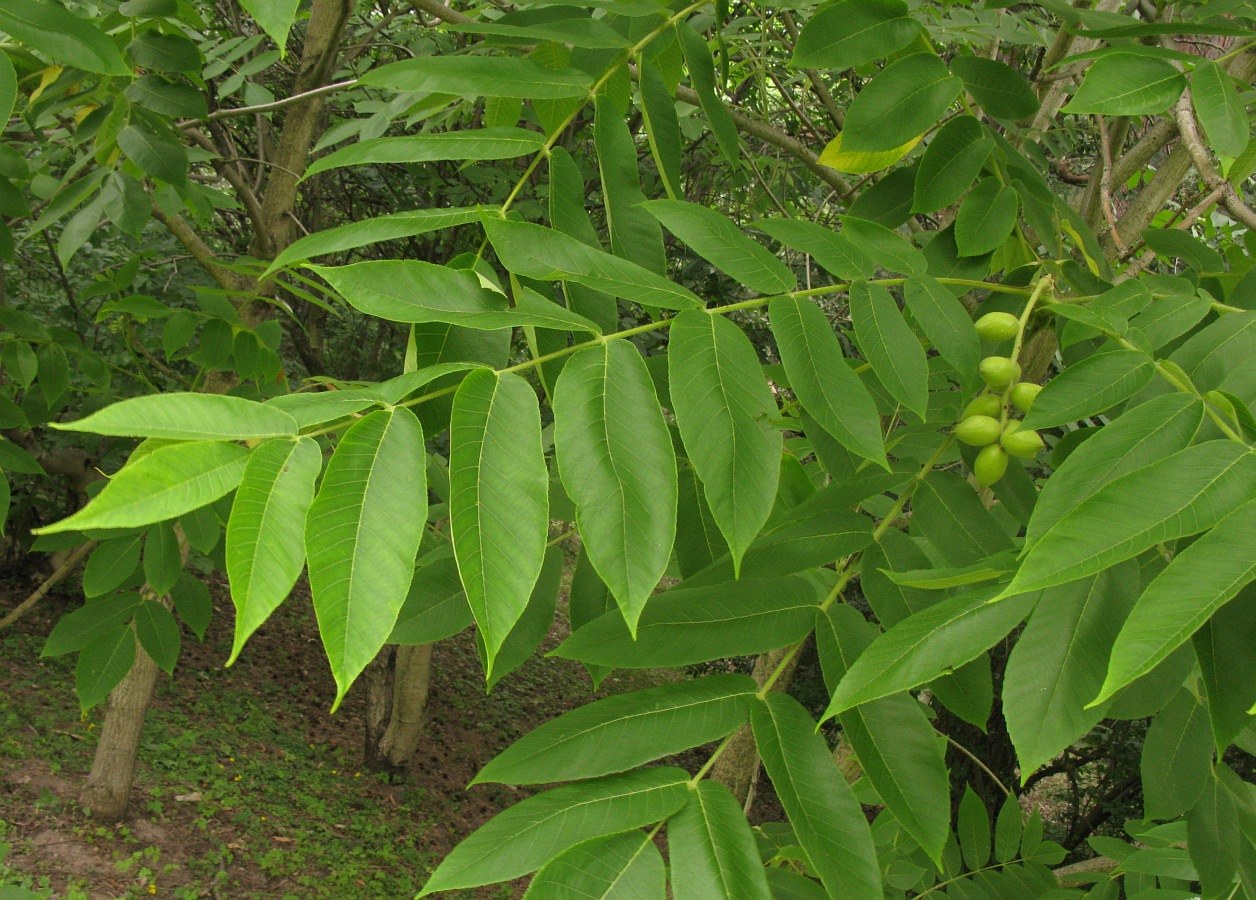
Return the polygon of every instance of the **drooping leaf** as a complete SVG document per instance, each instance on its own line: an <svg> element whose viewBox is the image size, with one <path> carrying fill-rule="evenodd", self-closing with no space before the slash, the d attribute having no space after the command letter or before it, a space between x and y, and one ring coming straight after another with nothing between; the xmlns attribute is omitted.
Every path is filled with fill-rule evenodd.
<svg viewBox="0 0 1256 900"><path fill-rule="evenodd" d="M923 706L908 694L900 693L867 703L839 715L843 735L854 751L864 772L891 813L933 860L940 860L950 825L949 789L943 745L926 716ZM826 686L833 691L849 667L876 638L877 629L851 606L838 603L817 615L816 641Z"/></svg>
<svg viewBox="0 0 1256 900"><path fill-rule="evenodd" d="M94 639L80 650L75 672L75 688L84 712L106 699L111 691L118 685L130 670L135 661L136 651L135 631L128 625L123 625Z"/></svg>
<svg viewBox="0 0 1256 900"><path fill-rule="evenodd" d="M177 392L139 396L120 401L82 419L67 423L49 423L59 429L115 436L125 436L186 441L227 441L296 435L297 422L282 410L243 398L225 395Z"/></svg>
<svg viewBox="0 0 1256 900"><path fill-rule="evenodd" d="M99 528L133 528L176 517L211 503L233 490L242 478L249 451L238 444L208 441L179 443L158 447L125 466L111 478L105 488L82 509L67 518L33 531L40 534Z"/></svg>
<svg viewBox="0 0 1256 900"><path fill-rule="evenodd" d="M965 866L970 870L980 870L989 862L992 848L990 823L988 813L984 804L972 789L971 785L966 785L959 807L957 832Z"/></svg>
<svg viewBox="0 0 1256 900"><path fill-rule="evenodd" d="M752 731L766 770L790 820L808 862L808 869L818 875L831 897L872 897L882 895L881 878L870 829L859 805L810 715L799 703L787 694L772 692L751 707Z"/></svg>
<svg viewBox="0 0 1256 900"><path fill-rule="evenodd" d="M145 651L162 670L172 673L178 658L181 640L178 626L168 609L160 603L150 600L143 600L135 610L135 636Z"/></svg>
<svg viewBox="0 0 1256 900"><path fill-rule="evenodd" d="M994 143L984 126L973 116L956 116L940 128L926 148L917 171L914 191L913 212L930 212L942 209L957 201L975 180L993 149Z"/></svg>
<svg viewBox="0 0 1256 900"><path fill-rule="evenodd" d="M84 596L91 598L106 594L125 583L136 571L139 565L142 534L137 533L101 542L89 556L83 572L82 581Z"/></svg>
<svg viewBox="0 0 1256 900"><path fill-rule="evenodd" d="M477 369L463 380L455 396L450 432L450 529L456 558L468 601L487 647L487 671L491 676L493 659L525 608L540 572L548 536L548 500L549 478L542 445L539 409L534 389L519 376Z"/></svg>
<svg viewBox="0 0 1256 900"><path fill-rule="evenodd" d="M844 360L841 347L826 316L814 303L801 298L775 298L769 306L771 326L791 387L802 402L804 407L821 427L851 451L888 469L881 432L880 418L873 400L867 389Z"/></svg>
<svg viewBox="0 0 1256 900"><path fill-rule="evenodd" d="M646 199L641 187L636 144L622 112L614 101L603 93L595 100L594 140L612 252L615 256L632 261L650 271L662 275L667 272L661 226L642 206Z"/></svg>
<svg viewBox="0 0 1256 900"><path fill-rule="evenodd" d="M147 30L139 34L127 48L127 53L136 65L148 70L162 72L199 72L203 64L199 49L193 41L181 35L161 33L155 30Z"/></svg>
<svg viewBox="0 0 1256 900"><path fill-rule="evenodd" d="M295 19L300 0L241 0L241 5L254 19L257 23L271 38L282 54L286 48L288 34Z"/></svg>
<svg viewBox="0 0 1256 900"><path fill-rule="evenodd" d="M1188 536L1210 528L1256 492L1256 461L1246 449L1233 441L1217 440L1187 448L1108 483L1059 519L1030 548L1011 584L1005 590L1003 596L1032 591L1084 577L1134 556L1160 542Z"/></svg>
<svg viewBox="0 0 1256 900"><path fill-rule="evenodd" d="M740 144L737 128L728 109L715 93L715 70L711 53L704 38L686 22L678 22L675 26L692 86L706 115L722 154L729 163L735 166L740 163Z"/></svg>
<svg viewBox="0 0 1256 900"><path fill-rule="evenodd" d="M1004 637L1024 620L1039 599L1038 594L1020 594L1004 602L992 604L988 602L995 592L988 588L965 592L938 602L900 622L878 637L852 665L839 684L824 715L825 719L867 702L915 687L975 658Z"/></svg>
<svg viewBox="0 0 1256 900"><path fill-rule="evenodd" d="M496 97L550 100L585 97L593 80L586 74L574 69L558 70L546 68L527 58L505 57L436 55L412 58L378 67L367 72L359 80L360 84L409 93L447 94L468 99L480 97Z"/></svg>
<svg viewBox="0 0 1256 900"><path fill-rule="evenodd" d="M962 79L966 88L989 115L995 118L1012 120L1028 118L1036 113L1040 104L1028 82L1017 70L998 60L974 55L960 55L951 60L950 70Z"/></svg>
<svg viewBox="0 0 1256 900"><path fill-rule="evenodd" d="M314 496L315 482L322 466L322 455L316 440L303 437L297 441L273 440L258 446L250 456L234 501L226 532L226 567L236 613L233 643L227 666L234 662L249 636L261 626L290 593L305 563L304 531L305 517Z"/></svg>
<svg viewBox="0 0 1256 900"><path fill-rule="evenodd" d="M1140 767L1142 778L1145 816L1149 819L1172 819L1184 813L1193 806L1205 788L1211 773L1213 746L1206 707L1184 686L1178 690L1166 708L1153 719L1142 748Z"/></svg>
<svg viewBox="0 0 1256 900"><path fill-rule="evenodd" d="M564 851L589 839L626 831L665 819L687 802L689 773L675 767L645 769L554 789L525 800L504 811L466 838L442 861L419 895L504 881L531 873Z"/></svg>
<svg viewBox="0 0 1256 900"><path fill-rule="evenodd" d="M642 60L640 71L641 108L648 141L658 172L668 196L674 199L683 196L680 175L682 159L681 132L675 102L669 93L658 63L650 60Z"/></svg>
<svg viewBox="0 0 1256 900"><path fill-rule="evenodd" d="M556 545L545 550L541 570L523 612L506 637L490 668L487 664L487 653L483 635L476 631L476 643L481 663L486 672L486 690L491 692L499 682L533 656L553 626L564 567L564 550Z"/></svg>
<svg viewBox="0 0 1256 900"><path fill-rule="evenodd" d="M1238 869L1241 842L1248 840L1240 829L1239 812L1229 789L1211 772L1199 799L1187 814L1187 845L1201 884L1201 893L1205 896L1223 896L1232 889Z"/></svg>
<svg viewBox="0 0 1256 900"><path fill-rule="evenodd" d="M740 283L762 294L781 294L792 290L797 286L793 273L775 255L747 236L732 222L719 212L700 205L679 200L651 200L642 206L670 231L718 268Z"/></svg>
<svg viewBox="0 0 1256 900"><path fill-rule="evenodd" d="M887 57L908 45L922 31L919 23L908 14L908 5L900 0L840 0L818 10L806 24L797 39L790 65L797 67L848 69Z"/></svg>
<svg viewBox="0 0 1256 900"><path fill-rule="evenodd" d="M425 458L422 429L415 415L406 408L376 411L359 420L340 438L306 518L305 541L310 583L321 636L337 686L336 707L357 676L375 656L391 632L410 585L426 519L427 501Z"/></svg>
<svg viewBox="0 0 1256 900"><path fill-rule="evenodd" d="M689 802L668 822L668 844L674 897L679 900L713 897L734 897L749 900L771 900L771 894L750 827L736 799L723 784L702 780L690 794Z"/></svg>
<svg viewBox="0 0 1256 900"><path fill-rule="evenodd" d="M689 290L626 259L622 259L589 246L573 237L535 224L486 218L484 224L487 235L503 265L517 276L548 281L562 280L572 281L645 306L666 309L685 309L702 305L700 300Z"/></svg>
<svg viewBox="0 0 1256 900"><path fill-rule="evenodd" d="M705 495L714 517L730 547L736 569L745 550L766 521L773 504L778 484L782 436L770 421L778 411L755 350L743 331L724 317L686 310L676 317L671 328L668 351L668 377L673 409L686 451L704 487Z"/></svg>
<svg viewBox="0 0 1256 900"><path fill-rule="evenodd" d="M496 782L511 784L531 784L582 779L618 772L724 737L747 720L750 702L757 688L753 680L741 675L716 675L693 681L670 684L606 698L568 712L535 729L490 761L471 783Z"/></svg>
<svg viewBox="0 0 1256 900"><path fill-rule="evenodd" d="M1087 68L1085 77L1070 101L1062 108L1063 112L1079 114L1121 115L1151 115L1162 113L1178 99L1186 85L1185 76L1168 61L1132 53L1109 55L1096 60Z"/></svg>
<svg viewBox="0 0 1256 900"><path fill-rule="evenodd" d="M458 572L456 560L449 555L419 566L387 643L415 645L439 641L458 633L471 624L473 619Z"/></svg>
<svg viewBox="0 0 1256 900"><path fill-rule="evenodd" d="M1139 580L1136 564L1128 562L1083 579L1046 590L1009 656L1003 687L1003 711L1011 741L1016 750L1023 781L1088 732L1103 718L1104 708L1086 709L1102 682L1105 657L1136 598Z"/></svg>
<svg viewBox="0 0 1256 900"><path fill-rule="evenodd" d="M1218 63L1204 59L1196 63L1190 77L1191 95L1195 113L1212 149L1221 157L1237 157L1246 149L1251 137L1251 130L1246 111L1230 76Z"/></svg>
<svg viewBox="0 0 1256 900"><path fill-rule="evenodd" d="M103 75L128 77L132 74L112 40L90 19L76 15L59 6L39 0L0 0L0 31L43 54L56 63Z"/></svg>
<svg viewBox="0 0 1256 900"><path fill-rule="evenodd" d="M446 160L475 161L511 159L540 151L544 143L544 136L535 131L518 128L483 128L413 136L376 138L350 145L315 160L306 170L303 177L307 179L321 172L351 166L437 162Z"/></svg>
<svg viewBox="0 0 1256 900"><path fill-rule="evenodd" d="M266 405L282 410L294 419L300 428L307 428L335 421L378 405L383 392L389 381L377 386L373 392L361 389L335 390L286 394L268 399Z"/></svg>
<svg viewBox="0 0 1256 900"><path fill-rule="evenodd" d="M1188 639L1224 604L1256 577L1256 560L1252 553L1252 537L1256 532L1256 501L1248 500L1221 519L1213 528L1176 555L1167 567L1149 584L1132 609L1112 647L1107 676L1094 702L1101 702L1126 685L1150 671Z"/></svg>
<svg viewBox="0 0 1256 900"><path fill-rule="evenodd" d="M889 271L909 275L923 275L929 266L925 255L896 232L879 224L848 215L842 217L843 233L859 252L871 260L876 265Z"/></svg>
<svg viewBox="0 0 1256 900"><path fill-rule="evenodd" d="M904 286L904 305L937 351L955 370L962 385L970 384L978 370L981 353L980 342L967 311L954 294L933 278L926 275L909 279Z"/></svg>
<svg viewBox="0 0 1256 900"><path fill-rule="evenodd" d="M893 397L922 419L926 417L928 398L928 372L926 356L918 338L912 333L893 297L885 286L861 281L852 285L849 293L850 311L858 344L878 378Z"/></svg>
<svg viewBox="0 0 1256 900"><path fill-rule="evenodd" d="M147 530L143 554L143 570L148 589L157 596L164 596L174 585L177 581L183 566L183 561L179 546L179 539L170 522L155 524Z"/></svg>
<svg viewBox="0 0 1256 900"><path fill-rule="evenodd" d="M1057 426L1103 412L1132 396L1150 380L1154 373L1154 359L1138 350L1113 350L1091 356L1068 368L1050 380L1035 400L1030 412L1026 415L1024 427L1036 429Z"/></svg>
<svg viewBox="0 0 1256 900"><path fill-rule="evenodd" d="M175 141L168 132L155 130L143 124L131 122L117 136L117 145L127 157L150 177L175 185L185 182L188 166L188 156L183 146Z"/></svg>
<svg viewBox="0 0 1256 900"><path fill-rule="evenodd" d="M806 220L779 218L755 220L752 225L788 247L808 255L819 265L834 276L849 281L871 277L875 271L875 264L865 253L855 247L850 239L836 230Z"/></svg>
<svg viewBox="0 0 1256 900"><path fill-rule="evenodd" d="M1019 200L1016 188L1002 185L996 178L987 178L977 183L961 205L956 217L954 235L960 256L978 256L996 250L1011 233L1016 224Z"/></svg>
<svg viewBox="0 0 1256 900"><path fill-rule="evenodd" d="M543 867L532 880L524 897L533 900L585 900L590 897L599 900L628 900L665 897L666 874L662 857L649 834L638 829L625 832L591 839L562 852Z"/></svg>
<svg viewBox="0 0 1256 900"><path fill-rule="evenodd" d="M122 593L92 601L60 618L45 642L40 655L44 657L58 656L81 650L94 640L130 623L141 600L139 593Z"/></svg>
<svg viewBox="0 0 1256 900"><path fill-rule="evenodd" d="M612 667L645 668L686 665L732 656L756 654L791 644L810 632L819 598L813 583L799 575L779 578L747 579L705 587L673 589L655 596L646 606L638 622L636 640L630 635L621 615L616 612L605 614L572 634L552 655Z"/></svg>
<svg viewBox="0 0 1256 900"><path fill-rule="evenodd" d="M890 64L865 85L848 108L843 131L843 148L849 152L883 151L898 147L922 134L939 121L963 88L963 82L950 74L942 60L932 53L915 53Z"/></svg>
<svg viewBox="0 0 1256 900"><path fill-rule="evenodd" d="M566 488L576 505L576 514L584 548L598 573L611 590L630 629L634 631L639 614L666 569L676 534L677 486L675 451L647 369L637 349L626 341L613 341L578 352L567 362L555 388L555 444L559 470Z"/></svg>

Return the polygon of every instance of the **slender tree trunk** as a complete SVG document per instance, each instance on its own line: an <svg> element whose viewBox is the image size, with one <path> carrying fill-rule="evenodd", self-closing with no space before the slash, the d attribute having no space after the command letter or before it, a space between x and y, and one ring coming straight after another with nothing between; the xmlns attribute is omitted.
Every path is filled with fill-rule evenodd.
<svg viewBox="0 0 1256 900"><path fill-rule="evenodd" d="M421 739L430 684L431 644L409 646L386 647L367 670L367 709L365 719L364 763L369 770L396 773L402 770L414 756Z"/></svg>
<svg viewBox="0 0 1256 900"><path fill-rule="evenodd" d="M137 765L140 742L146 711L152 696L159 668L142 647L137 646L136 659L130 671L111 693L92 767L80 796L80 802L96 819L108 822L117 821L125 815Z"/></svg>

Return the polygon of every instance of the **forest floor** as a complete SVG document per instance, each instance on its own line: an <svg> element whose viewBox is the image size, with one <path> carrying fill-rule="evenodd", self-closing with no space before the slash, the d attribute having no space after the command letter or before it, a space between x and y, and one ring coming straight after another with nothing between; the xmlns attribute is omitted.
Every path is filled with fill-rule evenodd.
<svg viewBox="0 0 1256 900"><path fill-rule="evenodd" d="M40 659L39 651L56 618L75 604L69 600L50 599L0 635L0 900L6 900L6 885L64 898L173 897L412 898L434 866L461 838L527 793L501 785L466 786L478 769L518 737L550 718L595 696L583 667L570 661L534 657L487 696L471 633L441 642L434 651L428 727L417 757L403 777L392 779L362 769L364 686L359 681L335 716L327 713L334 690L304 585L255 636L232 669L223 668L231 643L232 607L218 584L213 621L203 643L184 632L184 650L173 678L162 676L146 724L128 821L114 826L94 821L80 810L75 799L91 761L104 711L81 715L73 689L73 657ZM638 675L616 673L602 686L605 693L646 685ZM25 595L26 583L0 583L0 608L9 608ZM499 887L462 895L470 897L512 897L518 889ZM561 641L565 617L560 615L543 649Z"/></svg>

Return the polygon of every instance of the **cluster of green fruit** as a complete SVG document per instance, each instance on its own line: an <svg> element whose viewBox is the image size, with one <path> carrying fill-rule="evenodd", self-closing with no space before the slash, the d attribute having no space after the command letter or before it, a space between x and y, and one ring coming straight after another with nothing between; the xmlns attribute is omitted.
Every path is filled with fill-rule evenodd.
<svg viewBox="0 0 1256 900"><path fill-rule="evenodd" d="M981 361L979 370L987 388L966 407L955 431L956 437L964 443L981 448L973 465L973 474L980 485L989 486L997 482L1006 472L1009 456L1032 459L1044 446L1041 436L1034 430L1022 430L1020 420L1008 418L1009 405L1024 413L1028 412L1042 387L1029 382L1020 382L1021 368L1013 358L990 355ZM992 312L981 317L974 325L983 342L998 343L1015 338L1021 329L1018 318L1006 312Z"/></svg>

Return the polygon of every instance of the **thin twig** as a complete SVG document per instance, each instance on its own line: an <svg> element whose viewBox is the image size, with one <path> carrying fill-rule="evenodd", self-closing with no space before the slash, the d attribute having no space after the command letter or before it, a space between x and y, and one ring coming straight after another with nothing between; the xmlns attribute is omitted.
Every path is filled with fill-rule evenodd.
<svg viewBox="0 0 1256 900"><path fill-rule="evenodd" d="M1096 115L1096 120L1100 138L1102 161L1100 176L1100 204L1103 215L1108 224L1109 231L1118 250L1124 252L1126 245L1118 231L1116 218L1113 207L1112 184L1113 157L1111 143L1106 121L1103 115Z"/></svg>
<svg viewBox="0 0 1256 900"><path fill-rule="evenodd" d="M90 540L74 550L56 570L44 580L36 590L0 621L0 629L10 626L51 591L56 585L77 568L78 564L100 543L95 540Z"/></svg>

